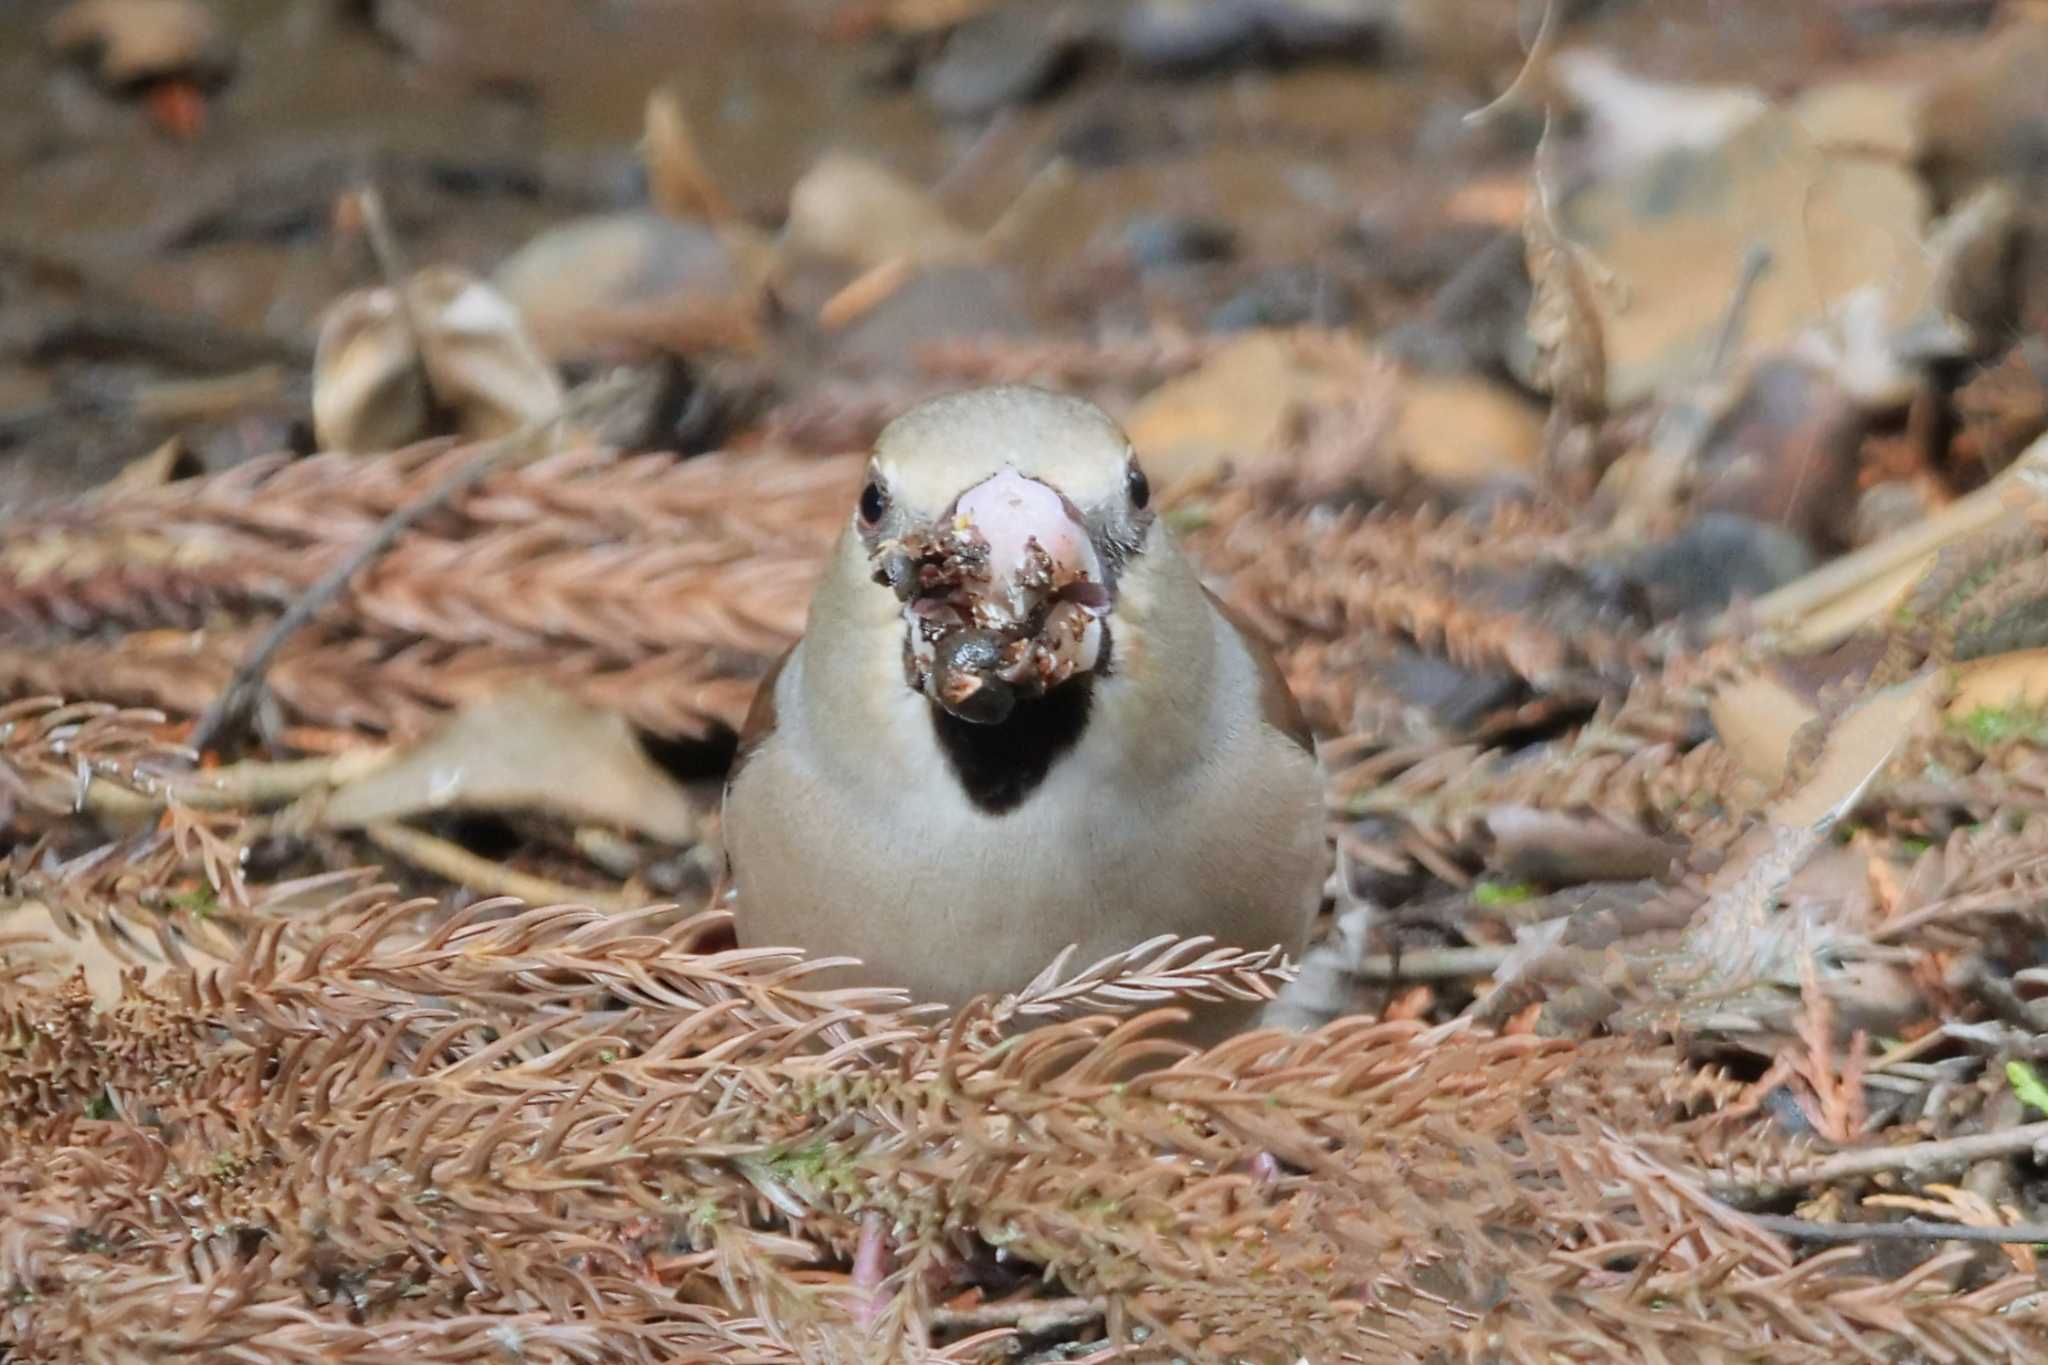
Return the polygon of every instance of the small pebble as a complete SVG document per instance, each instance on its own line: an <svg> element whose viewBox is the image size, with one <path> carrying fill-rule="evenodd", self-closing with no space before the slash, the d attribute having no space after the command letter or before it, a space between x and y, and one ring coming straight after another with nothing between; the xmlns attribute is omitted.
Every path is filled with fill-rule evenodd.
<svg viewBox="0 0 2048 1365"><path fill-rule="evenodd" d="M1011 5L982 14L964 23L950 35L941 53L917 77L918 92L935 111L948 118L968 119L984 117L1012 105L1024 104L1053 92L1078 70L1080 53L1079 33L1057 14L1048 14L1042 7Z"/></svg>
<svg viewBox="0 0 2048 1365"><path fill-rule="evenodd" d="M1125 224L1119 235L1121 248L1136 266L1148 270L1226 261L1237 255L1237 235L1228 225L1215 220L1189 215L1160 214L1137 217Z"/></svg>
<svg viewBox="0 0 2048 1365"><path fill-rule="evenodd" d="M1252 6L1240 0L1141 0L1128 10L1115 38L1122 55L1138 69L1166 74L1195 74L1250 56L1257 45L1259 26Z"/></svg>
<svg viewBox="0 0 2048 1365"><path fill-rule="evenodd" d="M1128 11L1116 36L1120 51L1135 67L1164 74L1190 75L1272 59L1376 56L1395 31L1391 0L1141 0Z"/></svg>
<svg viewBox="0 0 2048 1365"><path fill-rule="evenodd" d="M1465 732L1488 716L1528 699L1530 691L1525 681L1508 669L1469 669L1453 661L1401 647L1381 664L1381 682L1408 704L1426 711L1435 723L1454 733Z"/></svg>
<svg viewBox="0 0 2048 1365"><path fill-rule="evenodd" d="M887 371L907 366L923 346L949 339L996 336L1023 337L1034 333L1016 279L1003 270L979 265L961 265L925 269L835 337L832 345L839 359Z"/></svg>
<svg viewBox="0 0 2048 1365"><path fill-rule="evenodd" d="M1349 287L1325 271L1312 266L1296 265L1271 268L1258 273L1238 292L1212 311L1208 319L1209 330L1222 332L1310 324L1341 327L1355 317L1355 300Z"/></svg>
<svg viewBox="0 0 2048 1365"><path fill-rule="evenodd" d="M210 92L228 81L237 62L234 45L220 27L211 10L193 0L79 0L54 14L44 29L45 41L56 54L85 66L102 87L113 92L131 92L158 80L184 79Z"/></svg>
<svg viewBox="0 0 2048 1365"><path fill-rule="evenodd" d="M1736 513L1712 512L1702 515L1674 537L1640 551L1627 566L1628 575L1644 584L1657 618L1706 615L1723 610L1738 594L1753 598L1769 592L1814 567L1814 551L1787 527Z"/></svg>
<svg viewBox="0 0 2048 1365"><path fill-rule="evenodd" d="M1367 56L1375 54L1393 31L1393 6L1386 0L1243 0L1242 8L1246 9L1275 50L1290 57Z"/></svg>

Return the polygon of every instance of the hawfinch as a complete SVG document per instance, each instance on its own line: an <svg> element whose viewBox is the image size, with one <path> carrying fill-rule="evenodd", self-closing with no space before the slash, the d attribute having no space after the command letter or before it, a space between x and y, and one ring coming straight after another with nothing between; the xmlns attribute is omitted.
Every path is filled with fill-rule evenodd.
<svg viewBox="0 0 2048 1365"><path fill-rule="evenodd" d="M1319 769L1305 724L1273 660L1201 583L1152 508L1148 483L1122 430L1094 404L1034 388L1000 385L931 399L897 418L878 436L864 485L812 600L805 633L760 683L725 790L723 827L740 943L861 959L815 980L906 987L917 1000L951 1003L1019 990L1072 943L1075 969L1160 934L1211 935L1222 944L1301 954L1327 871ZM1234 1002L1202 1007L1188 1035L1218 1037L1250 1023L1258 1006Z"/></svg>

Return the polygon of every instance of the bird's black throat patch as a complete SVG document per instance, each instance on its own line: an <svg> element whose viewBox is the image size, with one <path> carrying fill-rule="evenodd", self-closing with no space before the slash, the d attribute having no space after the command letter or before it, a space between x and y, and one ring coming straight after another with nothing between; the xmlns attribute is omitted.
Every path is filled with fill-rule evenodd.
<svg viewBox="0 0 2048 1365"><path fill-rule="evenodd" d="M1085 731L1092 706L1094 677L1086 675L1072 679L1042 696L1020 701L1007 719L999 724L977 724L963 720L935 705L930 707L936 739L949 767L971 804L989 815L1003 815L1017 808L1042 784L1059 760L1073 749Z"/></svg>

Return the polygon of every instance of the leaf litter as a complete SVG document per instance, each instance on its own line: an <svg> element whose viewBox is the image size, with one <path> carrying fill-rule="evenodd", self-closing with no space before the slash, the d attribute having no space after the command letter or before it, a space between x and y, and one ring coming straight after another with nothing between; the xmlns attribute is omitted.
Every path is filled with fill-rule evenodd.
<svg viewBox="0 0 2048 1365"><path fill-rule="evenodd" d="M1993 90L1971 108L1913 44L1987 61L2040 26L2026 9L1769 79L1720 69L1654 77L1656 35L1555 4L1468 130L1497 148L1444 178L1525 187L1500 233L1494 357L1439 344L1458 277L1413 242L1346 282L1365 312L1213 331L1278 250L1265 225L1309 211L1251 204L1243 250L1128 276L1021 272L1034 316L984 334L918 333L856 359L840 338L914 317L1064 231L1164 127L1219 168L1233 144L1326 148L1307 97L1326 76L1257 44L1358 16L1263 4L1214 65L1162 59L1149 86L1105 77L1101 50L1169 30L1062 28L1063 83L1006 94L937 193L909 158L820 150L782 179L779 220L742 193L722 131L674 87L641 106L645 205L564 204L514 271L399 240L432 233L395 162L392 188L325 206L373 241L382 285L350 281L304 318L319 345L159 414L132 476L12 511L0 559L0 794L9 827L0 927L0 1357L329 1360L1636 1360L2025 1359L2047 1350L2041 1058L2048 1057L2048 623L2039 324L2025 158L1931 176L1898 143L1954 131L1890 118L1896 92L1934 121L2023 117ZM921 396L992 378L1040 381L1103 401L1164 471L1158 505L1214 587L1270 644L1319 738L1333 860L1323 928L1303 963L1164 936L1092 965L1059 958L1009 996L950 1013L880 989L814 989L796 953L732 948L715 792L756 683L794 636L879 424ZM976 43L946 41L995 5L847 6L822 41L876 44L906 84L980 93ZM204 423L298 395L312 450L220 455ZM1202 1052L1160 1035L1178 1001L1265 1000L1267 1026ZM569 247L595 280L662 279L657 294L548 292ZM1941 212L1843 217L1839 200L1872 187ZM89 349L21 352L75 385L105 363ZM1549 118L1559 81L1598 116L1571 134ZM1918 519L1847 515L1910 486ZM1085 107L1109 122L1088 136L1033 119ZM253 38L218 101L266 75ZM853 1265L874 1226L891 1230L892 1265ZM1363 80L1408 57L1342 46ZM1057 168L1010 166L1016 146L1057 146ZM448 71L466 20L431 26Z"/></svg>

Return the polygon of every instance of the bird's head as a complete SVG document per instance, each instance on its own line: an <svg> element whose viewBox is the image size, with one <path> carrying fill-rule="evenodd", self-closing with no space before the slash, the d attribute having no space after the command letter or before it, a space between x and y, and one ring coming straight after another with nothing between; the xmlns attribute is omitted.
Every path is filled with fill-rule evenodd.
<svg viewBox="0 0 2048 1365"><path fill-rule="evenodd" d="M1154 525L1149 486L1127 438L1110 417L1091 403L1030 387L1005 385L962 392L927 401L891 422L877 441L849 528L867 557L873 592L894 594L903 621L905 682L954 716L982 725L1002 722L1017 704L1108 666L1120 575L1146 546Z"/></svg>

